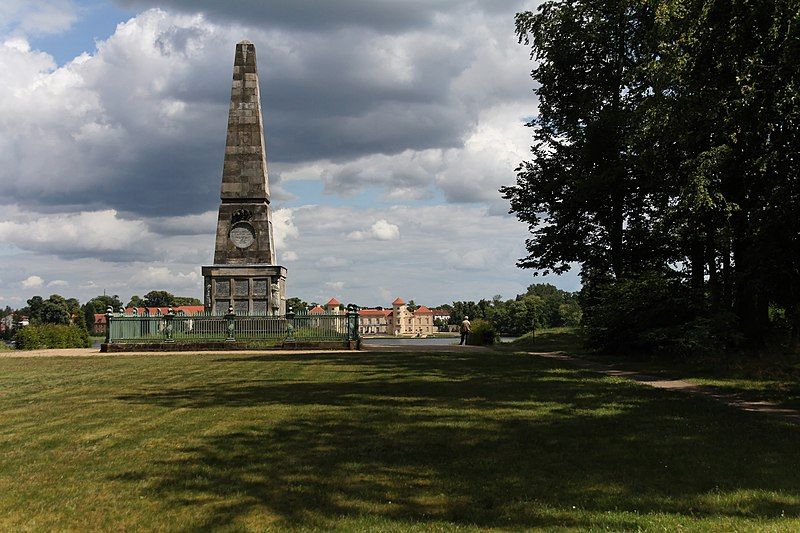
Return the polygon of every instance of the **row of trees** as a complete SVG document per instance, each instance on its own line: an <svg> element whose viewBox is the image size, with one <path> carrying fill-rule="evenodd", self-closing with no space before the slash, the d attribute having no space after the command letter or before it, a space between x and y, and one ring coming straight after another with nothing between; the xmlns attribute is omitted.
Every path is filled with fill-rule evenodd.
<svg viewBox="0 0 800 533"><path fill-rule="evenodd" d="M536 328L545 328L565 326L576 326L580 324L582 314L577 294L561 290L550 284L534 284L529 286L524 294L517 295L514 299L503 300L499 294L490 300L482 299L478 302L470 301L458 301L440 306L450 311L449 325L460 324L466 315L470 320L481 319L490 322L496 331L512 335L521 335Z"/></svg>
<svg viewBox="0 0 800 533"><path fill-rule="evenodd" d="M95 313L103 313L111 306L115 311L124 306L118 295L100 295L81 305L77 298L66 298L55 293L46 299L37 295L28 300L26 306L16 310L7 307L3 317L12 314L16 323L25 315L32 325L51 324L74 325L89 332L93 324ZM203 305L197 298L176 296L166 291L151 291L144 295L144 299L134 295L128 303L127 307L145 306L150 307L160 307L184 305Z"/></svg>
<svg viewBox="0 0 800 533"><path fill-rule="evenodd" d="M291 309L294 313L301 312L306 312L315 307L318 306L324 307L326 304L314 301L308 302L297 297L291 297L286 299L286 306L287 310ZM339 304L339 309L344 310L346 306L343 304Z"/></svg>
<svg viewBox="0 0 800 533"><path fill-rule="evenodd" d="M486 320L492 324L495 330L505 334L520 335L537 328L568 326L580 325L582 313L578 300L578 294L561 290L550 284L533 284L528 287L525 293L504 301L499 294L489 300L483 299L477 302L471 301L456 301L438 306L451 312L449 321L438 321L434 324L443 330L449 325L459 325L465 316L469 316L471 320L480 319ZM296 312L308 310L319 304L315 302L308 302L296 297L287 298L287 307ZM412 312L420 306L410 299L406 306Z"/></svg>
<svg viewBox="0 0 800 533"><path fill-rule="evenodd" d="M796 0L614 0L558 0L545 2L537 11L517 14L516 29L520 42L530 46L539 113L529 124L535 133L531 159L519 165L516 185L500 189L514 213L531 227L526 256L518 266L559 273L578 265L584 284L581 302L590 339L600 347L662 347L691 337L697 347L715 339L725 339L721 349L739 346L761 347L775 323L769 317L786 319L793 349L800 349L800 103L800 11Z"/></svg>

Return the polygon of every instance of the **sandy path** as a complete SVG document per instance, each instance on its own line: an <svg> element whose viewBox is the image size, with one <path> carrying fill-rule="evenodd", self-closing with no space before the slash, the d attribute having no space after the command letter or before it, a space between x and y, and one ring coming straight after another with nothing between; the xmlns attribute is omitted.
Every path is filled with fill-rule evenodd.
<svg viewBox="0 0 800 533"><path fill-rule="evenodd" d="M176 355L199 354L239 354L243 355L270 354L296 354L300 353L315 354L338 353L353 353L349 350L316 350L312 349L278 350L270 349L260 350L176 351L124 352L103 353L97 348L72 348L70 349L14 350L0 351L0 358L58 357L107 357L131 355ZM375 352L455 352L467 350L486 350L487 348L474 346L440 345L425 346L417 345L404 346L390 345L369 345L363 347L362 351Z"/></svg>

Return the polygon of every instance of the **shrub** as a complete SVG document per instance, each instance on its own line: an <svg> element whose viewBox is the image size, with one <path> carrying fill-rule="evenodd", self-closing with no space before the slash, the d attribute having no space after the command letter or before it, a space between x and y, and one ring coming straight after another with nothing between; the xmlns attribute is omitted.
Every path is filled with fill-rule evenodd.
<svg viewBox="0 0 800 533"><path fill-rule="evenodd" d="M90 347L90 342L88 332L80 327L72 325L42 324L40 325L32 325L20 328L15 335L15 341L17 349L71 348L82 347Z"/></svg>
<svg viewBox="0 0 800 533"><path fill-rule="evenodd" d="M472 331L467 338L467 344L471 345L484 346L493 345L499 338L498 334L494 326L488 321L480 319L476 319L471 326Z"/></svg>
<svg viewBox="0 0 800 533"><path fill-rule="evenodd" d="M582 311L578 302L572 301L560 305L558 311L561 322L564 326L573 327L580 325L582 315Z"/></svg>
<svg viewBox="0 0 800 533"><path fill-rule="evenodd" d="M723 313L709 317L703 316L702 310L693 309L689 289L677 279L673 279L657 274L649 274L636 278L609 282L586 291L582 296L584 310L583 321L585 337L589 347L604 351L656 353L680 357L715 355L727 350L739 340L734 327L733 317Z"/></svg>

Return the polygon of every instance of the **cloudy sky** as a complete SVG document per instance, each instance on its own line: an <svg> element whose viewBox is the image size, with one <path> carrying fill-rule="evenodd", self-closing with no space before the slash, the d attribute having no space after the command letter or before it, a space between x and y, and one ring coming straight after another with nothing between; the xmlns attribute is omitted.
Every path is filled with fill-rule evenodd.
<svg viewBox="0 0 800 533"><path fill-rule="evenodd" d="M278 260L288 268L288 295L319 301L331 296L365 305L388 304L396 295L430 305L500 294L511 298L535 280L531 272L515 268L515 261L524 255L525 226L510 215L497 187L514 182L514 168L527 155L531 132L522 124L536 113L527 50L516 42L513 29L514 12L535 7L535 0L296 0L235 0L1 0L0 15L0 306L21 306L30 295L58 293L84 300L106 291L124 298L156 289L201 297L200 265L211 264L235 43L245 38L255 42L258 57ZM579 288L575 273L544 279L568 290Z"/></svg>

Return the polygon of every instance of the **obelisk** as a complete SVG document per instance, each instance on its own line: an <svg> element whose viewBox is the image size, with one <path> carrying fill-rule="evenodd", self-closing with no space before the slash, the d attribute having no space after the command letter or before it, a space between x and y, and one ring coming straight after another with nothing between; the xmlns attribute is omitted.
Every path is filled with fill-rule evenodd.
<svg viewBox="0 0 800 533"><path fill-rule="evenodd" d="M285 290L286 268L275 264L275 251L269 193L268 176L255 48L251 41L243 40L236 47L221 188L221 195L215 245L214 265L201 267L204 280L206 309L215 314L225 314L231 306L237 315L285 315Z"/></svg>

